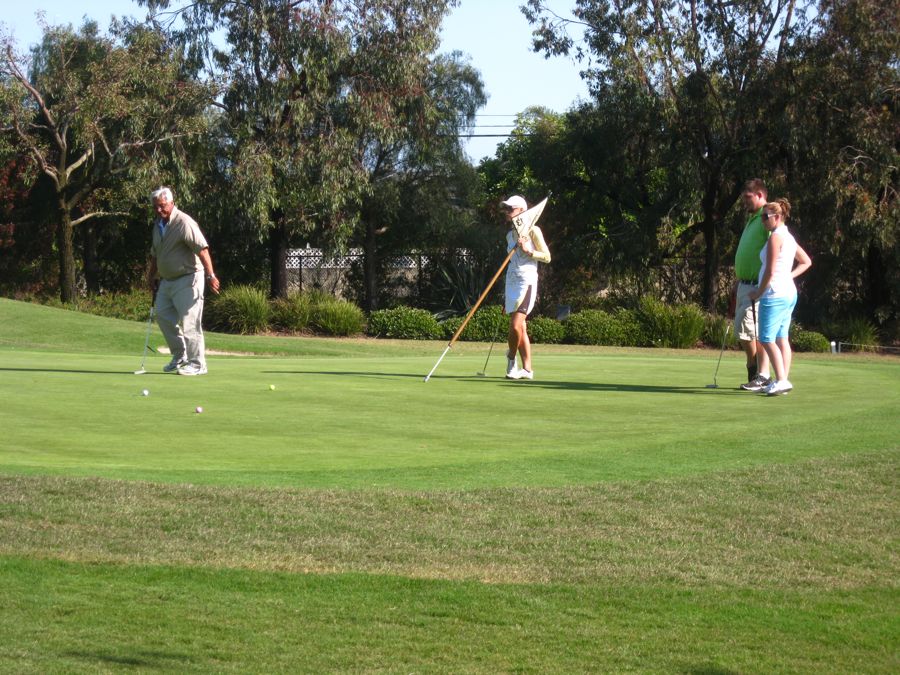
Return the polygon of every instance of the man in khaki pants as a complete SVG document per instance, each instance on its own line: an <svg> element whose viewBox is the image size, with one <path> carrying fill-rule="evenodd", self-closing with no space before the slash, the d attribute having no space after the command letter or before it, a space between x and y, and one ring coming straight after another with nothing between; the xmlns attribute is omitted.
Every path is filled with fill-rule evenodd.
<svg viewBox="0 0 900 675"><path fill-rule="evenodd" d="M206 239L193 219L175 207L172 192L168 187L162 187L152 192L152 203L158 217L154 224L148 280L152 288L159 277L155 309L158 323L168 345L173 358L162 370L188 376L206 374L205 348L202 326L205 281L209 281L210 288L218 294L220 285L214 271Z"/></svg>

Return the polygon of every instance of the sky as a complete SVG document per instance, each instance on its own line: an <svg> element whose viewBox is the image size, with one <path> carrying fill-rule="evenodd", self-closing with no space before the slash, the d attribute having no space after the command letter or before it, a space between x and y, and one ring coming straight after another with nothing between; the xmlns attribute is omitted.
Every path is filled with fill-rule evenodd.
<svg viewBox="0 0 900 675"><path fill-rule="evenodd" d="M463 0L445 21L443 26L441 52L461 51L471 57L471 64L481 72L488 98L487 105L479 112L475 134L483 136L508 133L516 115L530 106L538 105L563 113L580 99L587 98L587 88L578 75L579 67L566 57L545 58L531 50L531 27L518 9L524 0ZM51 25L68 24L79 26L86 15L105 29L112 15L143 17L147 11L131 0L93 0L88 4L70 0L26 0L6 3L0 20L13 35L21 49L38 41L41 33L36 13L42 10L46 21ZM466 152L475 163L486 156L492 156L503 137L475 137L466 141ZM574 4L574 0L545 0L545 4L563 16Z"/></svg>

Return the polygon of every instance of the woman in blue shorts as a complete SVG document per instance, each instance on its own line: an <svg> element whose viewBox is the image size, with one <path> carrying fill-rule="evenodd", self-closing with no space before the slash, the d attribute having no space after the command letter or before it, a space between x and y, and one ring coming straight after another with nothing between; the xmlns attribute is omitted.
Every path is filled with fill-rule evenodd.
<svg viewBox="0 0 900 675"><path fill-rule="evenodd" d="M754 300L759 299L759 340L768 355L775 372L775 378L762 392L770 396L787 393L793 388L788 378L793 354L788 340L791 316L797 300L797 292L794 279L809 269L812 263L810 257L797 243L785 224L790 212L790 204L785 198L766 204L762 214L763 225L771 233L767 243L760 253L762 264L758 286L749 296Z"/></svg>

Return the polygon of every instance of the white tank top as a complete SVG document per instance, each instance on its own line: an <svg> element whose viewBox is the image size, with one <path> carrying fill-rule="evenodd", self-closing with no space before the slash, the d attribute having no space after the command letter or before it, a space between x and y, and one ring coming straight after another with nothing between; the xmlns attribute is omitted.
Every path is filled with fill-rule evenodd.
<svg viewBox="0 0 900 675"><path fill-rule="evenodd" d="M797 293L792 273L793 265L797 249L797 243L785 224L773 231L770 237L781 237L782 243L780 253L775 261L774 270L769 287L764 295L771 297L791 297ZM760 255L762 263L759 278L760 282L766 274L768 257L767 253L768 245L761 248Z"/></svg>

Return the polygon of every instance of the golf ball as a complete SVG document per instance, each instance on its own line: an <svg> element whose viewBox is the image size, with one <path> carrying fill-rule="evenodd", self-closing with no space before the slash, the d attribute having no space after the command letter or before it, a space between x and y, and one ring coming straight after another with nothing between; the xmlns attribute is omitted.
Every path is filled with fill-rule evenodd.
<svg viewBox="0 0 900 675"><path fill-rule="evenodd" d="M270 384L269 387L270 390L275 390L275 388L276 388L274 384Z"/></svg>
<svg viewBox="0 0 900 675"><path fill-rule="evenodd" d="M195 410L196 413L199 414L203 412L203 408L201 406L197 406Z"/></svg>
<svg viewBox="0 0 900 675"><path fill-rule="evenodd" d="M142 391L142 396L149 396L149 390L145 389L143 390Z"/></svg>

